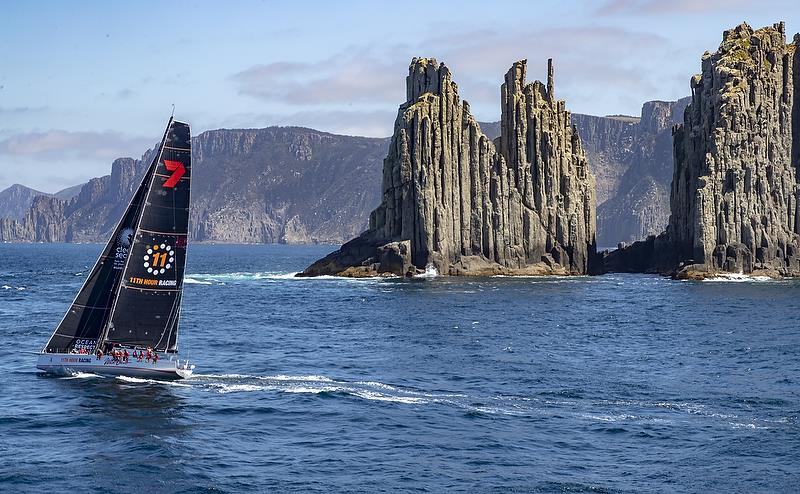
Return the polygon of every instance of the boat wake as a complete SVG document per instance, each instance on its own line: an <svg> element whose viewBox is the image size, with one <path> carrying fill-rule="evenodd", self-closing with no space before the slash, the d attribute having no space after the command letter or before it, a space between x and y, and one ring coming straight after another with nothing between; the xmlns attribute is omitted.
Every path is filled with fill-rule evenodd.
<svg viewBox="0 0 800 494"><path fill-rule="evenodd" d="M218 393L259 392L273 392L293 394L324 394L355 397L368 400L410 404L422 404L437 400L450 398L459 395L428 393L372 381L352 381L336 380L320 375L307 375L293 376L289 375L255 376L237 374L207 375L195 375L190 381L194 384Z"/></svg>
<svg viewBox="0 0 800 494"><path fill-rule="evenodd" d="M551 393L530 396L508 395L481 396L449 391L431 391L368 380L340 380L321 375L284 375L258 376L238 374L194 375L188 382L202 389L220 394L261 392L266 393L313 395L324 397L336 397L415 406L434 406L458 410L467 415L476 417L507 416L534 418L570 415L591 424L599 425L613 423L620 427L632 424L649 424L658 423L664 425L690 420L702 420L711 421L722 427L768 429L772 427L768 420L722 413L702 404L685 403L624 401L610 400L588 401L577 399L553 400Z"/></svg>
<svg viewBox="0 0 800 494"><path fill-rule="evenodd" d="M103 378L105 377L99 374L91 373L79 372L75 372L68 376L61 377L61 379L68 380L76 379Z"/></svg>
<svg viewBox="0 0 800 494"><path fill-rule="evenodd" d="M180 381L162 380L140 378L129 376L115 376L115 379L128 383L143 384L153 384L174 386L183 387L191 387L191 385Z"/></svg>

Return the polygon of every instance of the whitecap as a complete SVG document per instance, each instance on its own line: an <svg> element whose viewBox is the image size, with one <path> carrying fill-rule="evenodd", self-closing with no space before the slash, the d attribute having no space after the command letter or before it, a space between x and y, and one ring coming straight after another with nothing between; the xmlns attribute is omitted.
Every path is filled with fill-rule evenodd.
<svg viewBox="0 0 800 494"><path fill-rule="evenodd" d="M704 282L760 282L773 281L772 277L760 275L747 275L742 272L737 273L719 273L712 277L703 279Z"/></svg>
<svg viewBox="0 0 800 494"><path fill-rule="evenodd" d="M419 274L414 276L416 278L435 278L439 276L439 272L433 264L427 264L424 273Z"/></svg>

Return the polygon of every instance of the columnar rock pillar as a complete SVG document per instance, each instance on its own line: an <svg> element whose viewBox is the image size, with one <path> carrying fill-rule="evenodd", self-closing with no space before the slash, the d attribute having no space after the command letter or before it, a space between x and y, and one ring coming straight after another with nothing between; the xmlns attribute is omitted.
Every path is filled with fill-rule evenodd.
<svg viewBox="0 0 800 494"><path fill-rule="evenodd" d="M783 22L754 32L746 23L725 32L719 50L713 54L706 53L702 60L702 73L691 78L692 101L685 114L684 124L674 130L675 165L671 195L671 217L667 235L681 260L690 260L711 270L740 271L767 270L782 274L800 274L800 191L797 180L798 154L798 46L786 44Z"/></svg>
<svg viewBox="0 0 800 494"><path fill-rule="evenodd" d="M370 230L307 269L305 275L330 274L367 275L382 271L377 252L383 244L408 241L410 260L418 270L433 265L442 274L506 274L587 273L595 252L595 213L594 178L590 175L582 146L563 102L554 99L552 60L548 64L548 89L540 82L525 84L525 60L512 65L501 88L502 134L499 141L500 151L481 131L466 101L461 101L448 68L431 58L414 58L406 80L407 100L399 109L392 141L384 163L382 204L370 215Z"/></svg>

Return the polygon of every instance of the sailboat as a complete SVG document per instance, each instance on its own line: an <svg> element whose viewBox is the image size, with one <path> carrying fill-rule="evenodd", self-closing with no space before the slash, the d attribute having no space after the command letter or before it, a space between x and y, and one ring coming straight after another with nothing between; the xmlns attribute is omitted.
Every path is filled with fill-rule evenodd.
<svg viewBox="0 0 800 494"><path fill-rule="evenodd" d="M190 377L194 366L178 358L178 334L186 257L191 177L191 142L189 125L175 120L171 117L154 159L97 261L63 318L38 356L37 368L55 374L90 373L148 378L177 379Z"/></svg>

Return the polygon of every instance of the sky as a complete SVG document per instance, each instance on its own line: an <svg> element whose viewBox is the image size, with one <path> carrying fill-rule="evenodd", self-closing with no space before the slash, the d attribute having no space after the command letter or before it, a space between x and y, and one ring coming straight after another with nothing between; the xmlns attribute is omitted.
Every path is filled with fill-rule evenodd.
<svg viewBox="0 0 800 494"><path fill-rule="evenodd" d="M700 56L719 47L723 31L745 21L757 28L784 20L789 38L800 29L800 4L795 0L760 2L734 0L468 1L234 1L33 1L0 0L0 191L16 182L51 193L108 173L113 159L124 156L139 157L159 140L174 103L176 118L190 122L194 135L216 128L259 128L274 125L297 125L345 135L390 136L398 106L405 101L405 77L412 57L432 57L447 64L478 121L499 120L499 90L504 74L515 60L528 59L528 79L546 79L546 59L554 58L556 95L575 113L639 115L643 101L672 100L689 95L689 78L700 69Z"/></svg>

